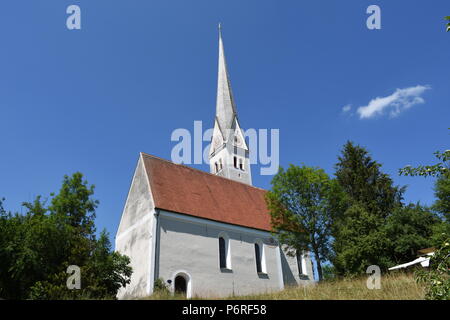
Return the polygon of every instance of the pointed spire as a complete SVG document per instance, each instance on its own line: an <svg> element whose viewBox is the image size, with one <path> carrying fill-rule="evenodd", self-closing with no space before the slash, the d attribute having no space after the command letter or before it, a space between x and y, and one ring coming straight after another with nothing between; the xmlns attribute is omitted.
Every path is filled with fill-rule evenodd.
<svg viewBox="0 0 450 320"><path fill-rule="evenodd" d="M225 58L224 49L221 30L221 24L219 23L219 51L218 74L218 87L217 91L216 112L216 117L219 124L221 130L226 130L231 128L233 121L236 116L236 111L235 107L228 73ZM224 134L226 132L221 132Z"/></svg>

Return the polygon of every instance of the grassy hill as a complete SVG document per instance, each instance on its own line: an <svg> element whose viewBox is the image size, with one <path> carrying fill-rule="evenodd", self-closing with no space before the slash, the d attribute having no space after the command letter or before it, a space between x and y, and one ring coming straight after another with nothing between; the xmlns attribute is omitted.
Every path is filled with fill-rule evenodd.
<svg viewBox="0 0 450 320"><path fill-rule="evenodd" d="M367 277L355 279L347 279L332 281L325 281L313 286L305 287L297 287L287 288L281 291L276 292L242 296L233 296L225 299L247 300L245 299L263 300L417 300L424 299L424 289L422 285L416 283L412 275L397 273L399 274L390 274L382 276L381 281L381 289L377 290L369 290L366 285ZM162 292L158 292L145 299L184 299L183 296ZM202 299L203 297L195 297L194 299ZM204 297L205 299L210 299L214 297Z"/></svg>

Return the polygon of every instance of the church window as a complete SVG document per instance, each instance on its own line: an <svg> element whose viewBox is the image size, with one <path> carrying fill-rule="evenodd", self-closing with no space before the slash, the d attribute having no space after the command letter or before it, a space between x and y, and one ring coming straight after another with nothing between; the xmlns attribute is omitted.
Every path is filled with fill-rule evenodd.
<svg viewBox="0 0 450 320"><path fill-rule="evenodd" d="M243 161L240 157L239 162L239 166L240 170L244 170L243 165Z"/></svg>
<svg viewBox="0 0 450 320"><path fill-rule="evenodd" d="M238 168L237 163L237 158L238 157L234 156L234 168Z"/></svg>
<svg viewBox="0 0 450 320"><path fill-rule="evenodd" d="M231 269L231 262L229 246L229 239L227 235L223 233L219 236L219 265L220 269Z"/></svg>
<svg viewBox="0 0 450 320"><path fill-rule="evenodd" d="M266 265L265 260L264 247L263 243L260 239L256 241L255 240L254 247L255 251L255 255L256 269L257 273L266 273Z"/></svg>
<svg viewBox="0 0 450 320"><path fill-rule="evenodd" d="M222 237L219 238L219 243L220 261L220 268L226 268L226 250L225 239Z"/></svg>
<svg viewBox="0 0 450 320"><path fill-rule="evenodd" d="M215 172L217 173L219 171L217 162L215 162Z"/></svg>
<svg viewBox="0 0 450 320"><path fill-rule="evenodd" d="M297 263L299 275L306 275L306 262L304 258L304 255L299 252L296 253Z"/></svg>
<svg viewBox="0 0 450 320"><path fill-rule="evenodd" d="M223 168L223 164L222 159L219 159L219 170L222 170Z"/></svg>
<svg viewBox="0 0 450 320"><path fill-rule="evenodd" d="M260 248L258 243L255 243L255 250L256 268L258 273L260 273L262 272L261 261L261 255Z"/></svg>

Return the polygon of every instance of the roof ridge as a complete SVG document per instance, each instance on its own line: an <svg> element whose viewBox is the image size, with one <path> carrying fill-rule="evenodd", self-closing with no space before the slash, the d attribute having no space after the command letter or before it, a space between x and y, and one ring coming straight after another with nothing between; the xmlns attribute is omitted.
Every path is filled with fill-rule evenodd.
<svg viewBox="0 0 450 320"><path fill-rule="evenodd" d="M214 174L198 169L182 164L178 164L166 159L153 155L144 152L140 152L140 154L144 156L153 158L167 162L174 165L184 167L191 170L200 172L201 173L206 174L223 179L227 180L225 181L230 181L234 183L237 183L245 185L245 186L264 191L268 191L265 189L261 188L241 182L224 177Z"/></svg>

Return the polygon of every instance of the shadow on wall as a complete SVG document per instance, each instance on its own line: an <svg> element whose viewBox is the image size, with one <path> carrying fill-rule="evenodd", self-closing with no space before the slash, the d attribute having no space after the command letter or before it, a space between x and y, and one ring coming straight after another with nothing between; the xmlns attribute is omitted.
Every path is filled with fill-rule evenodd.
<svg viewBox="0 0 450 320"><path fill-rule="evenodd" d="M297 285L297 282L295 278L294 274L293 274L285 255L285 252L280 248L281 263L282 267L283 281L285 286L293 285Z"/></svg>

